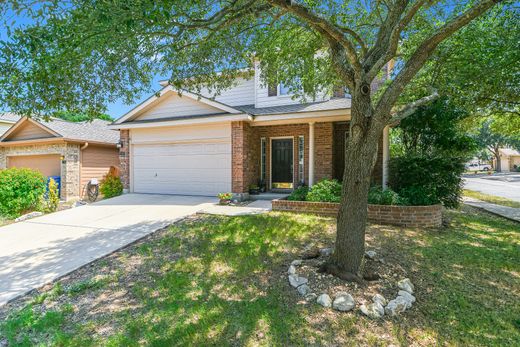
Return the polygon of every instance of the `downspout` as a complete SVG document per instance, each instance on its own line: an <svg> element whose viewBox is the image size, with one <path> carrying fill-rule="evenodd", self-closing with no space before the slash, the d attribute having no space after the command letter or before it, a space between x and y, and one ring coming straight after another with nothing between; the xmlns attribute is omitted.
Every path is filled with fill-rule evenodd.
<svg viewBox="0 0 520 347"><path fill-rule="evenodd" d="M78 183L79 189L79 194L80 200L82 197L83 187L81 187L82 175L82 153L89 145L88 141L87 143L86 141L85 144L81 147L80 147L79 170L79 185Z"/></svg>

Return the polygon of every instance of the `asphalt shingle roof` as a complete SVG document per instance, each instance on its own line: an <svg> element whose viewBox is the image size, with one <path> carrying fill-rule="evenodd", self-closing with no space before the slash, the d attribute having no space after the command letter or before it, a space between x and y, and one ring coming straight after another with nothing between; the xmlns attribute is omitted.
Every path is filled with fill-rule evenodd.
<svg viewBox="0 0 520 347"><path fill-rule="evenodd" d="M307 103L267 107L261 108L256 108L252 105L232 106L235 108L243 112L253 115L266 115L290 113L296 113L311 112L344 109L349 109L351 106L351 98L335 98L326 101Z"/></svg>
<svg viewBox="0 0 520 347"><path fill-rule="evenodd" d="M17 122L20 118L20 116L16 114L7 112L5 113L0 113L0 121L15 122Z"/></svg>
<svg viewBox="0 0 520 347"><path fill-rule="evenodd" d="M118 143L120 137L118 131L109 129L108 126L112 122L96 119L90 122L71 122L55 118L52 118L48 121L34 119L37 122L58 134L61 137L71 140L98 142L115 144Z"/></svg>

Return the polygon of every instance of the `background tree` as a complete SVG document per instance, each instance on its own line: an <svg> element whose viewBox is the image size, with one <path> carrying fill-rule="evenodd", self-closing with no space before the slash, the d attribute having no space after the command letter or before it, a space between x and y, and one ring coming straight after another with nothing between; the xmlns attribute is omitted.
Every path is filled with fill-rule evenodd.
<svg viewBox="0 0 520 347"><path fill-rule="evenodd" d="M82 112L60 111L55 113L54 112L54 116L61 119L72 122L82 122L89 121L93 119L99 119L107 121L114 121L108 114L101 113L89 114Z"/></svg>
<svg viewBox="0 0 520 347"><path fill-rule="evenodd" d="M495 169L497 172L501 172L501 164L500 149L508 147L516 148L520 150L520 117L512 118L498 115L484 120L478 119L478 125L474 133L474 137L478 145L489 152L495 160Z"/></svg>
<svg viewBox="0 0 520 347"><path fill-rule="evenodd" d="M122 98L130 103L137 93L149 88L153 74L168 75L173 86L198 91L205 84L215 93L231 85L240 68L252 67L254 51L262 66L262 80L282 82L295 92L305 90L304 98L310 98L321 90L332 90L334 85L345 84L352 96L350 131L345 156L348 163L343 178L343 195L338 219L335 251L325 269L344 278L351 278L358 272L364 253L365 229L370 176L376 161L378 143L385 126L395 123L411 114L416 107L435 98L433 94L404 105L399 102L401 95L441 43L501 1L497 0L459 1L455 4L429 0L355 1L332 1L242 0L222 1L208 0L163 2L138 0L92 1L73 0L67 3L49 0L34 8L20 0L1 6L24 10L37 21L34 25L16 29L7 42L0 43L0 102L19 112L50 112L73 107L86 110L103 111L105 103ZM370 85L389 61L398 59L394 75L376 96L372 95Z"/></svg>

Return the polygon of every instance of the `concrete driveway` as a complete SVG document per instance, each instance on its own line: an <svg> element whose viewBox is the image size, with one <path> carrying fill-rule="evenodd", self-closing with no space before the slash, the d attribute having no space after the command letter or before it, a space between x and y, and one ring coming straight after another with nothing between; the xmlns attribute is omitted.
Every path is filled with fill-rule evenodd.
<svg viewBox="0 0 520 347"><path fill-rule="evenodd" d="M184 217L206 208L216 202L216 198L202 197L135 194L129 194L92 204L54 213L27 221L0 227L0 306L14 298L64 275L94 260L112 252Z"/></svg>

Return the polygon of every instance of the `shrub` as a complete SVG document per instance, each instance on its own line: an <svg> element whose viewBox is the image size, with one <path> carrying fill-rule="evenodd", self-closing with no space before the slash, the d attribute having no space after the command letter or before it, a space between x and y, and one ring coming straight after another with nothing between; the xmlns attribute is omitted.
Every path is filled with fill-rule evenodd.
<svg viewBox="0 0 520 347"><path fill-rule="evenodd" d="M309 191L309 188L306 186L301 186L296 189L289 195L287 199L293 201L304 201L307 199L307 195Z"/></svg>
<svg viewBox="0 0 520 347"><path fill-rule="evenodd" d="M387 205L411 205L408 199L402 197L398 194L389 188L385 190L378 186L375 186L370 189L368 196L368 204Z"/></svg>
<svg viewBox="0 0 520 347"><path fill-rule="evenodd" d="M123 191L123 185L119 177L110 171L104 178L101 182L100 187L100 192L103 194L104 198L110 198L121 195Z"/></svg>
<svg viewBox="0 0 520 347"><path fill-rule="evenodd" d="M340 202L341 198L341 193L342 189L341 185L338 181L333 179L334 180L323 180L319 182L312 186L307 195L307 200L317 202Z"/></svg>
<svg viewBox="0 0 520 347"><path fill-rule="evenodd" d="M38 205L46 190L46 179L40 172L33 170L22 168L10 168L0 172L0 214L10 218L13 218L38 207Z"/></svg>
<svg viewBox="0 0 520 347"><path fill-rule="evenodd" d="M458 206L460 197L462 190L462 181L461 176L464 171L465 157L446 156L441 154L437 155L429 155L409 153L407 155L390 159L390 169L389 184L391 188L404 198L408 199L412 205L429 205L441 203L448 208L453 208Z"/></svg>
<svg viewBox="0 0 520 347"><path fill-rule="evenodd" d="M58 186L54 179L50 178L48 183L47 192L42 200L41 209L45 212L49 213L50 212L55 212L57 209L59 205L60 200Z"/></svg>

